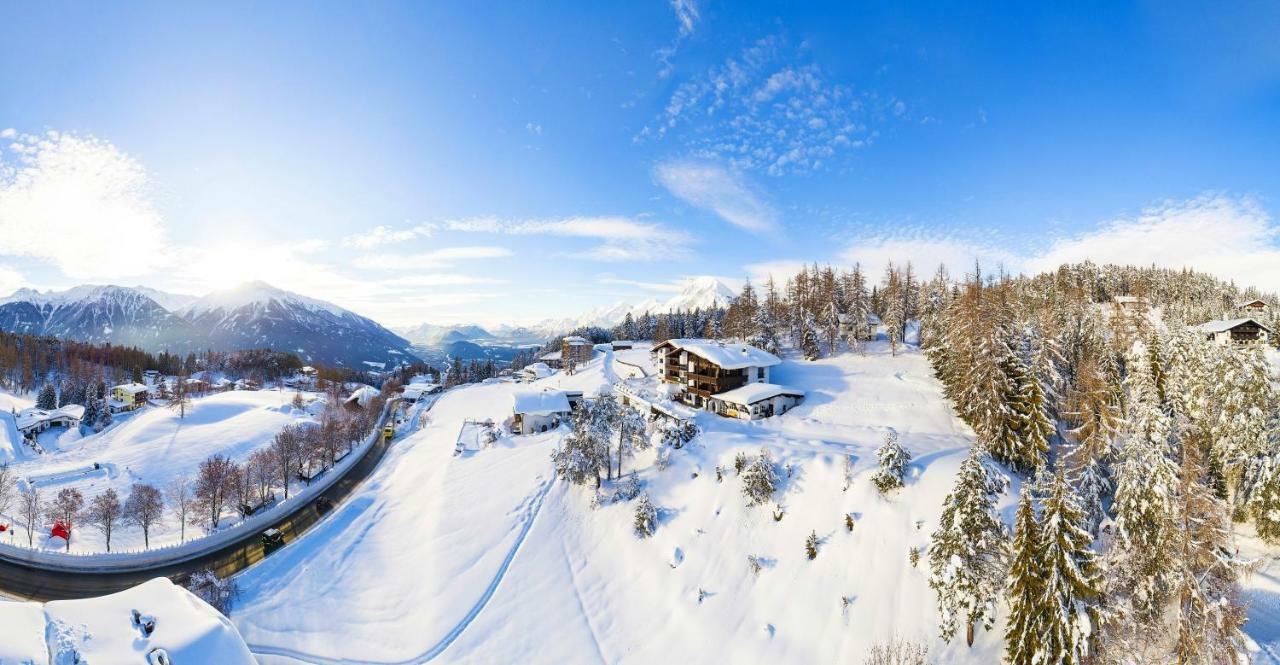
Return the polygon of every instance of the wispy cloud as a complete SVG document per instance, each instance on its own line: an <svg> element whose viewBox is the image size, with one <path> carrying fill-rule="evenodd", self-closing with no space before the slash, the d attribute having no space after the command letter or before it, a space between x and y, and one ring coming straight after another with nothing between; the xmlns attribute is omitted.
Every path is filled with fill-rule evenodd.
<svg viewBox="0 0 1280 665"><path fill-rule="evenodd" d="M670 3L672 8L675 13L679 26L679 35L682 37L692 34L700 17L698 8L694 0L671 0Z"/></svg>
<svg viewBox="0 0 1280 665"><path fill-rule="evenodd" d="M14 129L5 129L6 138L14 139L7 149L8 161L0 152L0 255L33 258L55 265L63 274L75 279L106 279L147 274L163 263L165 257L166 237L163 220L151 202L149 175L140 163L108 142L89 136L51 131L41 135L19 135ZM127 243L128 251L122 251L121 242Z"/></svg>
<svg viewBox="0 0 1280 665"><path fill-rule="evenodd" d="M367 250L383 245L409 241L418 237L431 235L431 228L426 225L420 225L410 228L395 229L384 225L379 225L363 233L350 235L344 238L342 242L344 245Z"/></svg>
<svg viewBox="0 0 1280 665"><path fill-rule="evenodd" d="M713 163L698 161L675 161L660 164L655 168L654 175L658 182L672 194L690 205L713 213L732 224L746 230L759 233L775 229L776 215L772 208L751 190L741 176Z"/></svg>
<svg viewBox="0 0 1280 665"><path fill-rule="evenodd" d="M1091 230L1055 239L1042 248L1019 252L1000 248L1001 242L976 242L970 237L919 232L858 238L839 255L844 263L861 262L866 269L879 270L889 261L912 260L919 271L930 272L939 264L945 264L953 276L971 270L976 260L991 272L999 266L1012 273L1033 273L1053 270L1062 264L1089 261L1099 264L1152 265L1176 269L1190 268L1247 285L1280 291L1280 224L1252 197L1210 193L1186 200L1164 201L1128 215L1105 221Z"/></svg>
<svg viewBox="0 0 1280 665"><path fill-rule="evenodd" d="M682 259L689 255L688 245L694 240L688 233L653 222L645 222L622 216L579 216L559 219L507 220L491 217L483 217L446 221L437 224L439 228L452 231L515 235L542 235L598 240L599 244L585 249L567 252L570 256L595 261L649 261Z"/></svg>
<svg viewBox="0 0 1280 665"><path fill-rule="evenodd" d="M413 253L402 253L386 252L359 256L352 262L355 267L365 269L400 270L419 270L428 271L450 266L458 262L502 258L512 255L512 251L504 247L492 246L458 246Z"/></svg>
<svg viewBox="0 0 1280 665"><path fill-rule="evenodd" d="M637 135L636 141L674 137L691 153L725 159L735 170L759 170L775 176L824 169L837 154L870 144L879 134L875 126L910 114L905 101L870 91L857 92L851 84L832 80L817 63L806 62L807 50L791 46L780 36L766 37L678 86L657 118Z"/></svg>

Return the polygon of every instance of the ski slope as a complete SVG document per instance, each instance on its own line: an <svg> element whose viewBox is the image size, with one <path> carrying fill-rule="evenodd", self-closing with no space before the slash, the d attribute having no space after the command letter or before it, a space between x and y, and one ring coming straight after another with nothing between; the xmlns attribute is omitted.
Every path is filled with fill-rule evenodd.
<svg viewBox="0 0 1280 665"><path fill-rule="evenodd" d="M912 349L894 358L885 346L872 343L864 356L848 354L811 363L789 360L775 370L778 381L808 389L807 402L781 417L750 423L698 415L704 434L681 450L672 451L670 467L657 470L652 449L626 461L626 472L635 469L661 514L655 537L639 540L632 534L633 501L591 508L591 491L555 480L548 457L562 432L501 439L495 447L452 455L463 419L507 418L514 384L477 385L448 392L434 405L428 426L394 446L379 469L351 499L305 537L238 577L244 594L232 617L262 662L373 663L450 662L815 662L860 661L871 645L895 635L927 643L934 662L995 662L1000 656L999 632L980 633L973 649L936 642L934 599L924 569L910 566L908 549L926 545L956 470L973 440L969 429L954 418L922 355ZM736 453L754 454L767 445L780 468L792 468L775 497L785 516L774 522L771 507L747 508L732 464ZM877 448L891 427L916 458L907 488L882 499L868 483ZM572 376L554 375L534 385L596 392L611 374L628 374L602 353ZM823 540L816 561L806 559L802 543L812 530ZM651 368L644 350L618 352L618 358ZM845 458L854 458L853 482L845 492ZM757 577L749 570L747 555L756 555L764 566ZM845 512L857 519L852 534L844 528ZM1001 504L1011 520L1013 493ZM715 466L726 470L717 483Z"/></svg>

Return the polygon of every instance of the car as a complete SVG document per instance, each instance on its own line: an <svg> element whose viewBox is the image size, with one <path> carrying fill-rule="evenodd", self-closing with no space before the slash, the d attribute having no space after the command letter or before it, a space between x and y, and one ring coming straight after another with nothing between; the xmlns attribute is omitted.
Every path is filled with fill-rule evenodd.
<svg viewBox="0 0 1280 665"><path fill-rule="evenodd" d="M283 534L277 528L270 528L262 533L261 539L263 548L263 555L266 556L279 549L285 545Z"/></svg>
<svg viewBox="0 0 1280 665"><path fill-rule="evenodd" d="M383 432L384 438L389 440L394 437L395 432L394 425L389 423L384 426Z"/></svg>

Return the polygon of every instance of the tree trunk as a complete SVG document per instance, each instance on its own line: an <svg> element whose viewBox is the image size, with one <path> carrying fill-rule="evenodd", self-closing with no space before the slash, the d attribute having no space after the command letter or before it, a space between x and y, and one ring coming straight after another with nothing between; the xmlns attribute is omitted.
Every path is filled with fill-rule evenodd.
<svg viewBox="0 0 1280 665"><path fill-rule="evenodd" d="M972 647L974 639L974 627L972 621L968 621L966 628L966 640L968 647Z"/></svg>

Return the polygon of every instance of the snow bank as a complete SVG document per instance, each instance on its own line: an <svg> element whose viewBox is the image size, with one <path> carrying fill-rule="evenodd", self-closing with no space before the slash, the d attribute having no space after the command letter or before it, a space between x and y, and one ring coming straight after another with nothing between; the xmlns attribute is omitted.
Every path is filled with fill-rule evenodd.
<svg viewBox="0 0 1280 665"><path fill-rule="evenodd" d="M126 591L97 598L49 602L42 607L34 603L0 603L0 663L24 663L61 665L65 663L147 663L148 655L157 650L165 652L173 663L184 665L224 665L251 664L256 662L231 622L198 598L164 578L157 578ZM134 620L134 610L142 617L155 618L154 630L148 635Z"/></svg>

